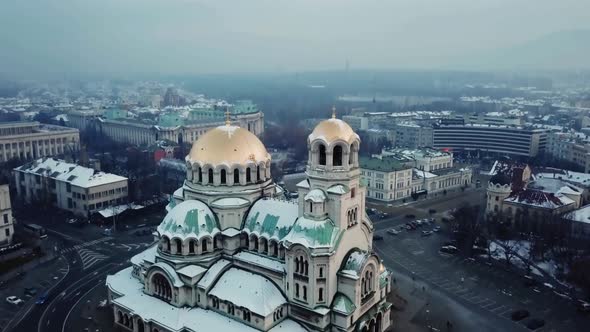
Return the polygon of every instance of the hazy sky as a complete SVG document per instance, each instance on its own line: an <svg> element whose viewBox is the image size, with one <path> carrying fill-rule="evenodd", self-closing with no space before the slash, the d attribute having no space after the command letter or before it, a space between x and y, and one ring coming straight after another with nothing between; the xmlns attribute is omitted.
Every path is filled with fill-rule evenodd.
<svg viewBox="0 0 590 332"><path fill-rule="evenodd" d="M231 0L4 0L0 6L0 73L39 75L68 75L80 73L130 74L137 73L210 73L221 72L294 71L344 68L345 59L349 60L351 68L406 68L446 66L453 57L504 47L535 39L556 31L590 28L590 0Z"/></svg>

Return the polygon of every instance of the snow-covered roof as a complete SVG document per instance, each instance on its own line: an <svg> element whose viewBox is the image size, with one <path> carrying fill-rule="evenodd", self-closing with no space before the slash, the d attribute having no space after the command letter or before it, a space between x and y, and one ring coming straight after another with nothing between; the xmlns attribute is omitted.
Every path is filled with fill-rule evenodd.
<svg viewBox="0 0 590 332"><path fill-rule="evenodd" d="M133 256L130 260L133 265L137 265L137 266L141 265L144 261L146 261L150 263L155 263L155 257L157 253L157 245L154 245L149 248L138 254Z"/></svg>
<svg viewBox="0 0 590 332"><path fill-rule="evenodd" d="M216 280L218 276L224 268L231 264L230 260L220 259L211 266L209 268L203 277L198 281L198 287L203 288L207 288Z"/></svg>
<svg viewBox="0 0 590 332"><path fill-rule="evenodd" d="M579 222L588 223L590 224L590 205L587 205L575 210L568 213L564 216L567 219Z"/></svg>
<svg viewBox="0 0 590 332"><path fill-rule="evenodd" d="M537 207L545 208L550 209L554 209L571 204L575 203L573 200L564 195L560 194L556 194L548 193L538 190L531 190L527 189L522 191L514 192L508 197L503 201L510 202Z"/></svg>
<svg viewBox="0 0 590 332"><path fill-rule="evenodd" d="M247 205L251 202L243 198L235 197L225 197L227 198L222 198L212 202L211 204L213 207L224 208L228 208L242 206Z"/></svg>
<svg viewBox="0 0 590 332"><path fill-rule="evenodd" d="M279 240L283 238L291 229L298 215L298 205L287 201L271 199L260 199L253 204L245 220L243 231Z"/></svg>
<svg viewBox="0 0 590 332"><path fill-rule="evenodd" d="M308 188L310 187L308 179L305 179L296 184L297 187Z"/></svg>
<svg viewBox="0 0 590 332"><path fill-rule="evenodd" d="M418 178L430 178L437 177L437 175L430 172L414 168L413 171L413 175Z"/></svg>
<svg viewBox="0 0 590 332"><path fill-rule="evenodd" d="M42 158L16 168L15 170L39 175L56 179L56 180L69 183L74 186L85 188L89 188L101 185L125 181L125 186L127 186L127 178L113 174L95 171L94 169L81 166L61 160L52 158Z"/></svg>
<svg viewBox="0 0 590 332"><path fill-rule="evenodd" d="M348 192L349 190L346 185L338 184L336 185L334 185L327 189L328 194L329 193L340 194L344 194Z"/></svg>
<svg viewBox="0 0 590 332"><path fill-rule="evenodd" d="M325 201L327 197L323 191L324 190L318 189L314 189L310 191L309 191L304 198L305 202L306 201L310 200L315 203L320 203Z"/></svg>
<svg viewBox="0 0 590 332"><path fill-rule="evenodd" d="M544 172L535 174L536 179L543 178L552 178L561 179L568 182L578 184L576 185L590 186L590 174L587 173L575 172L564 170L554 170L557 172Z"/></svg>
<svg viewBox="0 0 590 332"><path fill-rule="evenodd" d="M108 207L97 212L98 213L104 218L109 218L115 215L118 215L123 212L129 210L138 210L144 208L144 206L132 203L130 204L126 204L110 207Z"/></svg>
<svg viewBox="0 0 590 332"><path fill-rule="evenodd" d="M275 325L271 330L270 328L269 332L279 332L283 331L288 332L306 332L308 331L304 328L298 323L290 319L286 319Z"/></svg>
<svg viewBox="0 0 590 332"><path fill-rule="evenodd" d="M333 311L341 313L345 315L348 315L352 313L356 310L356 307L354 303L345 295L341 293L337 293L334 298L332 305L332 309Z"/></svg>
<svg viewBox="0 0 590 332"><path fill-rule="evenodd" d="M184 285L185 284L181 281L173 267L163 262L159 262L154 264L149 269L158 268L164 271L172 282L175 287L180 287Z"/></svg>
<svg viewBox="0 0 590 332"><path fill-rule="evenodd" d="M285 264L277 260L264 256L259 255L252 253L243 251L234 255L233 257L235 260L245 262L255 266L257 266L281 273L285 273Z"/></svg>
<svg viewBox="0 0 590 332"><path fill-rule="evenodd" d="M276 285L268 279L260 275L236 268L231 268L224 273L211 290L209 294L223 300L228 301L238 306L244 307L255 313L266 316L273 312L278 308L287 303L287 301L282 293Z"/></svg>
<svg viewBox="0 0 590 332"><path fill-rule="evenodd" d="M240 232L238 229L230 227L222 231L222 234L225 236L229 237L233 237L241 233Z"/></svg>
<svg viewBox="0 0 590 332"><path fill-rule="evenodd" d="M139 280L132 276L133 267L131 266L120 271L113 275L108 275L106 278L106 284L109 289L114 292L120 295L123 295L131 291L140 290L140 292L143 288L143 284Z"/></svg>
<svg viewBox="0 0 590 332"><path fill-rule="evenodd" d="M128 309L131 315L135 314L141 317L144 322L156 321L158 325L163 325L166 329L177 332L184 331L189 331L196 332L217 330L227 332L255 332L257 330L230 318L210 310L206 310L199 308L187 308L189 307L178 308L155 297L150 296L140 291L135 291L113 300L116 305Z"/></svg>
<svg viewBox="0 0 590 332"><path fill-rule="evenodd" d="M343 232L335 224L331 219L317 220L308 219L304 217L298 218L290 232L285 236L284 241L300 244L308 248L334 248L340 239Z"/></svg>
<svg viewBox="0 0 590 332"><path fill-rule="evenodd" d="M190 278L194 278L195 277L206 271L206 269L197 265L192 264L184 267L178 270L178 274L181 274Z"/></svg>
<svg viewBox="0 0 590 332"><path fill-rule="evenodd" d="M188 200L178 204L171 209L157 229L160 236L166 236L170 238L177 237L183 240L187 238L194 238L199 239L204 236L214 236L221 230L219 230L215 216L206 204L197 200Z"/></svg>
<svg viewBox="0 0 590 332"><path fill-rule="evenodd" d="M366 252L359 249L354 249L348 256L348 258L345 263L340 272L345 275L353 277L358 278L369 256L369 253Z"/></svg>

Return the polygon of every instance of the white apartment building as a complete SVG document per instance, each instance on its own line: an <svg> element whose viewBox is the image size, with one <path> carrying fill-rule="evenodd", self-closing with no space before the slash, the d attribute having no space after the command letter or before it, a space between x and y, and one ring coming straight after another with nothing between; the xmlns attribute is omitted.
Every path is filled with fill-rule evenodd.
<svg viewBox="0 0 590 332"><path fill-rule="evenodd" d="M0 247L5 246L11 244L14 232L13 218L12 215L11 205L9 187L7 184L0 185Z"/></svg>
<svg viewBox="0 0 590 332"><path fill-rule="evenodd" d="M78 216L87 217L93 212L111 206L115 206L127 202L128 190L128 179L117 175L100 172L61 160L50 158L42 158L14 169L17 195L29 204L49 204L58 208L69 211Z"/></svg>
<svg viewBox="0 0 590 332"><path fill-rule="evenodd" d="M546 152L555 158L565 160L573 163L581 167L585 173L590 173L590 138L585 134L577 132L570 132L566 133L560 132L553 132L548 134Z"/></svg>
<svg viewBox="0 0 590 332"><path fill-rule="evenodd" d="M423 126L413 123L398 123L395 127L395 145L399 147L409 148L413 149L421 147L429 147L433 146L433 128L429 126Z"/></svg>
<svg viewBox="0 0 590 332"><path fill-rule="evenodd" d="M14 158L27 159L33 159L64 154L74 152L79 150L80 138L78 130L59 126L43 124L36 122L7 122L5 123L0 123L0 162L4 162Z"/></svg>
<svg viewBox="0 0 590 332"><path fill-rule="evenodd" d="M353 130L358 131L363 130L367 130L369 127L369 119L366 117L350 115L344 115L341 119L350 125Z"/></svg>

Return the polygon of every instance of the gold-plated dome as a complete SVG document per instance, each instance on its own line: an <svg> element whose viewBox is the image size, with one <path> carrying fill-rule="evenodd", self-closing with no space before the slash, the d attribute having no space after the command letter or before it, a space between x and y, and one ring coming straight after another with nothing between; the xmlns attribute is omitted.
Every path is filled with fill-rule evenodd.
<svg viewBox="0 0 590 332"><path fill-rule="evenodd" d="M244 165L250 162L256 163L270 160L270 156L262 142L253 134L247 130L237 126L227 124L212 129L207 132L203 136L193 143L188 159L192 162L198 162L202 165L209 164L213 165L228 164L226 165L239 164Z"/></svg>
<svg viewBox="0 0 590 332"><path fill-rule="evenodd" d="M319 138L323 138L327 143L338 140L343 140L347 142L350 142L355 139L358 139L358 136L348 124L341 120L334 117L323 121L318 124L308 138L312 141Z"/></svg>

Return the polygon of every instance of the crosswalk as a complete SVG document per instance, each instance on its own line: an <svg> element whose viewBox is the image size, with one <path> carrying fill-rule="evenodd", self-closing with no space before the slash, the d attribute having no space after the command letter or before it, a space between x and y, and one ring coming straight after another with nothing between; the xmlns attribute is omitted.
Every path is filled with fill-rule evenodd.
<svg viewBox="0 0 590 332"><path fill-rule="evenodd" d="M114 239L111 237L106 237L95 240L71 247L61 250L62 254L74 251L77 251L83 248L84 248L98 244L102 242L104 242Z"/></svg>
<svg viewBox="0 0 590 332"><path fill-rule="evenodd" d="M80 249L79 248L78 253L82 261L83 267L82 269L85 270L95 264L99 262L108 258L108 257L104 255L94 251L87 249Z"/></svg>

